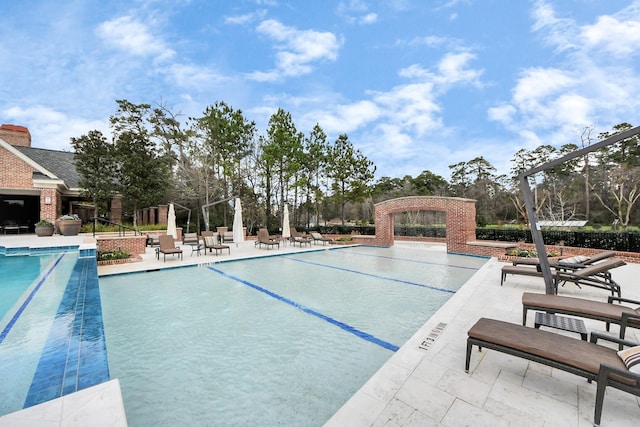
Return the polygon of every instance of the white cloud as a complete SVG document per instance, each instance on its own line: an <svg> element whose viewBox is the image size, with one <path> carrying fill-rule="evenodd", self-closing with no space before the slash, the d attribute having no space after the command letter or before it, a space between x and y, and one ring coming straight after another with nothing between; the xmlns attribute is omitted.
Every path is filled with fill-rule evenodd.
<svg viewBox="0 0 640 427"><path fill-rule="evenodd" d="M258 20L262 19L267 15L267 10L262 9L264 10L260 10L241 15L229 16L225 18L225 23L231 24L235 24L240 25L249 23Z"/></svg>
<svg viewBox="0 0 640 427"><path fill-rule="evenodd" d="M2 115L14 122L27 127L32 135L33 146L39 148L70 151L73 151L70 142L70 136L78 137L95 129L101 131L107 138L110 134L108 121L94 120L86 120L81 117L74 117L62 112L54 110L48 107L40 105L27 108L13 107L2 111Z"/></svg>
<svg viewBox="0 0 640 427"><path fill-rule="evenodd" d="M622 22L615 18L610 16L601 16L594 25L588 25L582 28L582 34L585 44L584 48L588 50L600 49L606 54L610 54L616 56L629 56L638 54L638 47L640 44L640 20Z"/></svg>
<svg viewBox="0 0 640 427"><path fill-rule="evenodd" d="M640 43L640 10L630 7L615 15L606 15L594 18L593 24L579 25L571 19L557 17L555 11L549 2L540 0L534 4L533 15L535 20L533 30L540 33L562 56L554 67L534 67L522 70L516 81L510 101L488 109L489 118L500 122L508 128L520 133L528 132L528 141L543 140L547 143L558 142L563 143L574 137L575 130L596 122L607 128L636 116L640 101L637 97L629 95L640 92L640 85L634 71L633 58ZM534 139L529 134L538 134Z"/></svg>
<svg viewBox="0 0 640 427"><path fill-rule="evenodd" d="M123 16L112 20L101 23L96 30L97 35L103 39L108 44L133 55L142 57L151 56L161 60L169 59L175 55L174 51L166 46L164 42L159 36L155 36L151 33L146 25L130 16Z"/></svg>
<svg viewBox="0 0 640 427"><path fill-rule="evenodd" d="M310 73L313 69L313 63L325 60L335 61L341 44L333 33L310 30L299 30L293 27L289 27L275 20L270 19L262 22L257 26L257 31L274 40L278 43L273 47L277 50L276 57L276 69L268 71L259 71L249 74L248 78L263 81L275 80L283 76L297 76Z"/></svg>

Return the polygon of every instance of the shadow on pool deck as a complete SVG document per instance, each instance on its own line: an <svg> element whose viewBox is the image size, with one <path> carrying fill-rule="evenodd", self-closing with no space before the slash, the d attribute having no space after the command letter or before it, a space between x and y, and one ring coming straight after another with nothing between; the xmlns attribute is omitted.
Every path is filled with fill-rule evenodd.
<svg viewBox="0 0 640 427"><path fill-rule="evenodd" d="M369 426L490 425L592 425L596 386L579 377L538 364L490 350L474 351L470 374L464 372L467 330L482 316L518 323L522 320L521 294L526 291L545 292L541 278L512 276L500 287L500 270L504 263L491 259L326 423L325 427L344 426ZM19 421L23 424L36 419L44 425L66 425L70 407L75 409L75 422L94 425L127 426L118 381L113 381L0 418L0 427ZM220 262L219 261L298 252L309 248L282 246L280 250L258 249L250 240L237 246L231 244L231 255L196 255L189 246L184 247L184 261L168 258L166 262L156 260L154 249L148 248L141 262L99 268L100 275ZM640 410L639 398L608 388L605 400L601 426L636 426ZM640 273L640 264L628 264L613 271L614 279L622 285L623 296L640 300L640 288L633 286ZM579 289L573 285L567 285L559 290L562 295L571 295L605 301L607 293L596 289ZM397 242L396 244L427 251L446 251L444 245ZM588 330L604 331L604 323L586 320ZM14 244L17 236L0 236L0 246ZM57 237L49 245L71 244L68 237ZM638 330L632 329L627 332L627 339L640 341ZM24 242L39 239L32 235L19 237ZM311 246L311 250L322 250L328 247ZM612 333L617 334L617 326L612 326Z"/></svg>

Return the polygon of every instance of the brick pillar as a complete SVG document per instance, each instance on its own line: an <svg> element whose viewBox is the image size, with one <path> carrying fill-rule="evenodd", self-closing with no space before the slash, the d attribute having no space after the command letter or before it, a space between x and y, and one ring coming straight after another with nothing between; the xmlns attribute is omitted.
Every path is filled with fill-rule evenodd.
<svg viewBox="0 0 640 427"><path fill-rule="evenodd" d="M158 208L158 224L166 225L168 220L168 205L159 205Z"/></svg>
<svg viewBox="0 0 640 427"><path fill-rule="evenodd" d="M149 224L153 224L154 225L157 223L156 218L157 209L156 207L152 207L150 208L149 209Z"/></svg>
<svg viewBox="0 0 640 427"><path fill-rule="evenodd" d="M113 196L111 203L111 207L109 215L110 221L120 224L122 221L122 196L118 194Z"/></svg>
<svg viewBox="0 0 640 427"><path fill-rule="evenodd" d="M145 225L149 224L149 208L144 208L143 211L143 224Z"/></svg>
<svg viewBox="0 0 640 427"><path fill-rule="evenodd" d="M58 210L59 198L56 190L49 188L40 189L40 219L45 219L51 222L55 222L55 220L59 217Z"/></svg>

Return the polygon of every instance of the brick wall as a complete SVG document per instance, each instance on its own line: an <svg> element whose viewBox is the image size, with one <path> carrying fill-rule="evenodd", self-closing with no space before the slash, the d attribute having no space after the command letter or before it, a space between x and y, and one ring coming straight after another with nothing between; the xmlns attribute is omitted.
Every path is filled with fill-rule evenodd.
<svg viewBox="0 0 640 427"><path fill-rule="evenodd" d="M376 237L370 244L382 246L392 246L394 241L394 214L398 212L415 211L441 211L446 213L446 219L447 235L446 240L448 252L467 253L467 242L475 240L475 231L476 227L475 218L476 213L475 200L449 197L423 197L415 196L392 199L374 205L374 215L376 230Z"/></svg>
<svg viewBox="0 0 640 427"><path fill-rule="evenodd" d="M144 236L127 236L123 237L115 236L96 236L98 251L112 251L118 249L120 249L135 255L145 254L147 237L143 235Z"/></svg>
<svg viewBox="0 0 640 427"><path fill-rule="evenodd" d="M0 175L0 188L23 189L33 189L33 183L32 176L34 169L26 163L5 149L0 147L0 169L2 172Z"/></svg>

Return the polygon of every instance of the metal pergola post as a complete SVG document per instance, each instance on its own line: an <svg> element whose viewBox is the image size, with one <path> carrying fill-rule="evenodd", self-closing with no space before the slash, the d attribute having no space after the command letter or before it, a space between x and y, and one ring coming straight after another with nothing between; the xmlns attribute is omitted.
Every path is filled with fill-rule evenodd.
<svg viewBox="0 0 640 427"><path fill-rule="evenodd" d="M631 137L640 134L640 126L638 126L607 138L595 144L533 168L521 173L518 177L525 205L532 237L539 258L541 271L543 275L545 283L545 289L547 294L555 294L554 280L549 263L547 258L547 254L542 235L535 208L535 204L528 180L528 177L540 172L562 164L569 160L576 158Z"/></svg>

